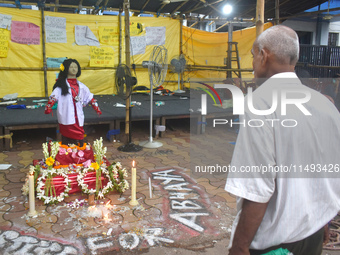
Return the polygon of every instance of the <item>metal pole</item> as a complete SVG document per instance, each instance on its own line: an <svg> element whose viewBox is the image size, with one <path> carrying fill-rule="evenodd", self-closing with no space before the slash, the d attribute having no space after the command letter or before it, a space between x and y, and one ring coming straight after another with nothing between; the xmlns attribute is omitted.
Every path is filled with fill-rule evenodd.
<svg viewBox="0 0 340 255"><path fill-rule="evenodd" d="M153 141L153 78L151 73L150 75L150 125L149 138L149 142L152 143ZM153 69L154 71L154 68Z"/></svg>
<svg viewBox="0 0 340 255"><path fill-rule="evenodd" d="M47 75L47 70L46 57L46 53L45 36L45 28L44 11L44 4L41 8L41 21L42 25L41 27L42 35L42 39L43 57L43 63L44 79L45 97L48 97L48 92Z"/></svg>
<svg viewBox="0 0 340 255"><path fill-rule="evenodd" d="M179 54L182 55L183 53L183 17L181 17L180 20L180 35L179 42L180 40L179 50ZM183 79L183 72L181 72L180 75L180 87L178 88L179 90L184 88Z"/></svg>

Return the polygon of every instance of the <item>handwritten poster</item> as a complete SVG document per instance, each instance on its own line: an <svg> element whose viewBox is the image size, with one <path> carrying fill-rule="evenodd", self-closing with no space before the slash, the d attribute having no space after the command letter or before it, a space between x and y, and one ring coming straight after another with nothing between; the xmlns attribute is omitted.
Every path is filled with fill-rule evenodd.
<svg viewBox="0 0 340 255"><path fill-rule="evenodd" d="M131 55L143 54L145 53L146 45L146 37L144 36L135 36L130 38L131 42L130 49L131 47Z"/></svg>
<svg viewBox="0 0 340 255"><path fill-rule="evenodd" d="M12 16L8 15L0 14L0 28L11 30L11 20Z"/></svg>
<svg viewBox="0 0 340 255"><path fill-rule="evenodd" d="M0 57L4 57L3 58L7 57L8 51L8 43L10 35L10 32L6 29L1 28L0 31Z"/></svg>
<svg viewBox="0 0 340 255"><path fill-rule="evenodd" d="M166 33L166 28L164 27L146 27L146 44L149 45L164 45L165 43L166 36L165 31Z"/></svg>
<svg viewBox="0 0 340 255"><path fill-rule="evenodd" d="M119 28L118 26L116 27L99 27L99 40L101 44L117 46L119 45Z"/></svg>
<svg viewBox="0 0 340 255"><path fill-rule="evenodd" d="M92 46L90 48L90 67L113 67L114 65L114 50L110 47L102 47L100 48Z"/></svg>
<svg viewBox="0 0 340 255"><path fill-rule="evenodd" d="M46 42L49 43L67 43L66 26L66 18L54 17L49 16L45 16L45 26Z"/></svg>
<svg viewBox="0 0 340 255"><path fill-rule="evenodd" d="M11 41L22 44L30 44L39 45L40 43L40 27L32 23L26 22L16 21L12 21L11 37Z"/></svg>
<svg viewBox="0 0 340 255"><path fill-rule="evenodd" d="M100 44L98 40L91 30L88 26L85 26L75 25L75 41L77 45L84 45L95 46L99 46Z"/></svg>
<svg viewBox="0 0 340 255"><path fill-rule="evenodd" d="M51 58L47 57L46 62L48 68L59 68L60 66L64 61L64 60L68 59L66 57L58 58Z"/></svg>

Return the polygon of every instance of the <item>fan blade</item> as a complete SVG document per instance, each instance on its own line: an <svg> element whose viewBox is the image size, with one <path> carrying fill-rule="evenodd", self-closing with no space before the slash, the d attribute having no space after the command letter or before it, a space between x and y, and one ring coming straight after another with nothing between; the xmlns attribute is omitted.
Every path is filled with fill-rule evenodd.
<svg viewBox="0 0 340 255"><path fill-rule="evenodd" d="M178 60L174 58L174 59L171 60L170 64L174 66L176 66L178 62Z"/></svg>
<svg viewBox="0 0 340 255"><path fill-rule="evenodd" d="M118 78L123 78L125 75L125 71L124 67L120 66L118 66L117 69L116 74Z"/></svg>
<svg viewBox="0 0 340 255"><path fill-rule="evenodd" d="M182 66L185 66L186 64L186 59L182 57L182 58L179 59L180 62Z"/></svg>

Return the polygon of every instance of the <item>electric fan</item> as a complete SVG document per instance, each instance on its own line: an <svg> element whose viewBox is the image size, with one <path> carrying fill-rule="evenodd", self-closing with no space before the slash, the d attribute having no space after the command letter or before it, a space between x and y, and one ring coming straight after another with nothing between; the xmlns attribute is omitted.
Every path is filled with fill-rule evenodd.
<svg viewBox="0 0 340 255"><path fill-rule="evenodd" d="M115 79L116 93L117 93L119 97L123 98L125 100L129 98L131 94L133 86L137 84L137 79L131 75L131 73L129 67L123 64L119 64L116 71ZM132 135L131 128L131 115L132 107L129 108L129 113L126 119L128 119L129 127L128 139L128 143L119 147L118 148L119 151L128 152L135 152L140 151L143 147L133 144L131 139Z"/></svg>
<svg viewBox="0 0 340 255"><path fill-rule="evenodd" d="M180 55L180 56L175 57L171 60L170 65L171 63L171 70L176 73L178 74L178 89L173 92L177 93L185 93L185 91L180 89L180 77L181 73L183 73L185 68L186 62L184 55Z"/></svg>
<svg viewBox="0 0 340 255"><path fill-rule="evenodd" d="M142 146L146 148L157 148L162 146L162 142L153 141L153 134L152 130L153 124L153 86L157 87L161 85L164 81L165 77L167 73L167 49L163 46L155 46L150 56L150 61L143 61L142 65L144 68L148 68L149 77L150 81L150 135L148 141L145 141L138 143Z"/></svg>
<svg viewBox="0 0 340 255"><path fill-rule="evenodd" d="M115 79L116 93L117 93L119 97L123 98L125 100L131 96L133 86L137 84L137 79L131 75L130 68L127 66L123 64L119 64L116 71Z"/></svg>

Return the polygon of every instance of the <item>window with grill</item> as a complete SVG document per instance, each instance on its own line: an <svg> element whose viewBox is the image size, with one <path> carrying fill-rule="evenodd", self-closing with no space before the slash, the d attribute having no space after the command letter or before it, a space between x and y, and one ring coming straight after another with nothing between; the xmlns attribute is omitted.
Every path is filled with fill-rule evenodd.
<svg viewBox="0 0 340 255"><path fill-rule="evenodd" d="M338 46L339 34L340 33L329 33L328 44L330 46Z"/></svg>

